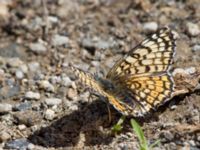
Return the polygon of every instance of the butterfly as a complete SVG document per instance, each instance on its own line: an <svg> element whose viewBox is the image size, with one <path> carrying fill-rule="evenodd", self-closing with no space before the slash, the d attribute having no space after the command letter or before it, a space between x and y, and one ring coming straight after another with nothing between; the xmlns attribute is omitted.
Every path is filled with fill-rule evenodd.
<svg viewBox="0 0 200 150"><path fill-rule="evenodd" d="M139 116L143 116L152 110L155 110L159 106L163 104L172 98L175 91L175 84L172 76L170 72L170 69L173 63L173 59L175 54L176 44L176 40L178 36L176 32L166 27L160 29L154 33L144 40L134 48L129 51L124 57L117 61L115 65L111 68L106 77L102 78L94 76L82 70L70 65L74 73L79 79L82 83L91 89L96 93L102 97L112 105L116 109L124 115Z"/></svg>

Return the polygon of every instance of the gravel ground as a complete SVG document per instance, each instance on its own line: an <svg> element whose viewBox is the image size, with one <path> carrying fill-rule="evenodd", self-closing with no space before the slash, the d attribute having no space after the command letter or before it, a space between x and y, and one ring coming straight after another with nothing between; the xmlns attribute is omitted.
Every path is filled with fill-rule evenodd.
<svg viewBox="0 0 200 150"><path fill-rule="evenodd" d="M117 121L121 117L119 113L111 107L112 117L112 122L109 124L107 108L106 104L97 98L91 98L88 90L83 88L75 82L75 78L72 73L68 70L68 64L71 63L84 70L101 75L105 75L113 64L129 50L149 34L164 26L168 25L179 33L180 37L177 43L177 54L175 60L175 67L185 69L193 67L198 69L200 61L200 0L179 1L169 0L149 0L145 1L139 0L134 1L128 0L80 0L68 1L60 0L56 1L50 0L46 1L37 0L33 1L29 0L11 0L5 1L1 0L0 5L0 80L1 85L0 90L0 149L11 149L30 150L34 149L41 150L48 149L52 150L57 149L116 149L120 150L129 149L138 149L138 141L130 126L129 121L127 120L121 133L116 135L111 134L111 128ZM154 149L158 150L163 149L174 150L178 149L187 150L195 150L200 149L200 96L198 92L191 92L183 96L178 96L154 112L150 118L138 118L149 144L158 139L161 139L161 144Z"/></svg>

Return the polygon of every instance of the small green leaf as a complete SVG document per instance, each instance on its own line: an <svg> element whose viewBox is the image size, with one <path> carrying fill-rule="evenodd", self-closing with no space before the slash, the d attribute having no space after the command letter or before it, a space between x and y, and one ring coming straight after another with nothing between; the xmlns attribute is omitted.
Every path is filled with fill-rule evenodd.
<svg viewBox="0 0 200 150"><path fill-rule="evenodd" d="M117 133L121 131L123 127L122 125L125 119L125 116L122 116L118 121L112 128L112 132Z"/></svg>
<svg viewBox="0 0 200 150"><path fill-rule="evenodd" d="M155 141L155 142L150 145L150 150L152 150L155 146L160 144L160 140L159 139Z"/></svg>
<svg viewBox="0 0 200 150"><path fill-rule="evenodd" d="M133 119L131 119L131 125L139 140L140 146L140 150L148 150L148 146L147 141L141 128L139 124Z"/></svg>
<svg viewBox="0 0 200 150"><path fill-rule="evenodd" d="M114 133L119 132L121 131L123 127L121 125L115 124L112 128L112 130Z"/></svg>

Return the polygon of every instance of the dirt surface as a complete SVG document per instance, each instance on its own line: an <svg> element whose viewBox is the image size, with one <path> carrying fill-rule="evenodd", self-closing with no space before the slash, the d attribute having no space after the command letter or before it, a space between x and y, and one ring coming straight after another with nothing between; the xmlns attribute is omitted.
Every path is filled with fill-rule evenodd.
<svg viewBox="0 0 200 150"><path fill-rule="evenodd" d="M121 115L116 110L111 107L112 117L112 122L109 124L107 106L103 101L95 97L90 98L89 91L78 84L75 84L75 78L68 68L68 64L71 63L86 71L92 73L96 73L101 76L105 75L115 62L149 34L156 31L159 28L167 25L178 33L180 37L177 42L177 52L174 67L190 72L199 67L200 61L200 0L177 1L171 0L146 1L138 0L134 1L128 0L80 0L68 1L60 0L56 1L50 0L46 1L36 0L10 0L8 1L0 1L0 118L0 149L35 149L39 150L48 149L52 150L57 149L120 149L138 149L138 141L130 126L129 118L125 121L123 131L115 136L111 132L111 127L117 122ZM162 149L175 150L177 149L194 150L200 149L200 99L199 92L195 91L187 94L175 97L169 102L162 106L149 117L140 118L136 118L144 131L149 143L151 143L158 139L162 142L154 149L158 150Z"/></svg>

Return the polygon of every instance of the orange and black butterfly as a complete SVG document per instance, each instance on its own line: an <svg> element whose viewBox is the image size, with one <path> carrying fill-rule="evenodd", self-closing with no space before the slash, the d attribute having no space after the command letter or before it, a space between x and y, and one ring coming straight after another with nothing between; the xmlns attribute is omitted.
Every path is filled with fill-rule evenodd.
<svg viewBox="0 0 200 150"><path fill-rule="evenodd" d="M156 108L160 105L171 99L174 92L175 85L171 74L169 71L171 66L173 62L173 58L175 53L176 45L177 33L166 27L159 30L155 33L150 36L134 48L132 49L112 67L105 78L99 78L97 79L93 76L77 68L71 66L71 67L75 74L80 80L82 83L103 97L120 112L125 115L142 116L147 113L152 109Z"/></svg>

